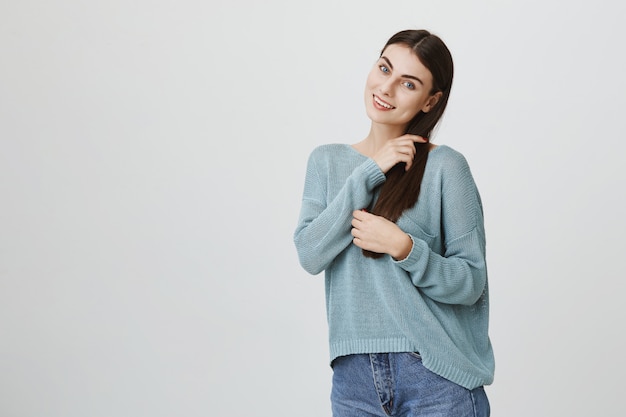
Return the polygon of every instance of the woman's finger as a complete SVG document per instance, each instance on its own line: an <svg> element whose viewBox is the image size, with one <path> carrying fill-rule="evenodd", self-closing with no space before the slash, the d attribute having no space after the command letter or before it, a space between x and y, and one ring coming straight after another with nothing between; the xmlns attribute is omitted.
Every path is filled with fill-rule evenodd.
<svg viewBox="0 0 626 417"><path fill-rule="evenodd" d="M408 135L412 140L414 142L423 143L427 143L429 142L428 138L423 137L418 135Z"/></svg>

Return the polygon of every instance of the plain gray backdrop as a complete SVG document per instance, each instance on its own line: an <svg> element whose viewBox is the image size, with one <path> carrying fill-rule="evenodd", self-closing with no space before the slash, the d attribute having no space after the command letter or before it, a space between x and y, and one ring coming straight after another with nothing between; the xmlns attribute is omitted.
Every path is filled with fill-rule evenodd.
<svg viewBox="0 0 626 417"><path fill-rule="evenodd" d="M625 222L624 117L626 89L623 41L626 37L619 2L505 1L253 1L139 0L135 1L25 0L0 3L0 416L9 417L330 416L330 379L322 275L310 276L300 268L291 238L298 218L306 160L313 147L330 142L357 143L370 127L363 108L363 83L384 42L399 29L426 28L441 36L451 49L457 68L448 111L433 141L460 150L469 161L485 207L492 314L490 330L497 361L495 383L487 388L494 416L622 416L624 360L624 250Z"/></svg>

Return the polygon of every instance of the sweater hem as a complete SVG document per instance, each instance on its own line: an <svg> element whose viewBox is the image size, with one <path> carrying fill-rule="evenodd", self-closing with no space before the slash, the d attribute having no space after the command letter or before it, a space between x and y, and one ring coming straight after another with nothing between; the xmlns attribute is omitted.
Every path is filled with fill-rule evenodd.
<svg viewBox="0 0 626 417"><path fill-rule="evenodd" d="M364 339L348 340L342 340L331 343L330 348L330 365L338 357L353 354L383 353L400 352L417 352L417 348L409 341L405 338L401 337L395 338Z"/></svg>
<svg viewBox="0 0 626 417"><path fill-rule="evenodd" d="M482 386L489 385L493 382L493 375L478 375L469 373L452 366L448 363L432 357L422 354L423 365L430 371L447 379L469 390Z"/></svg>
<svg viewBox="0 0 626 417"><path fill-rule="evenodd" d="M458 385L470 390L481 386L490 385L493 381L493 373L485 372L484 374L477 369L478 372L474 373L463 370L450 364L449 360L443 360L439 358L431 356L427 351L423 351L419 349L407 339L402 337L394 338L362 339L336 341L330 344L330 366L332 367L333 361L338 357L356 354L385 353L419 352L426 369Z"/></svg>

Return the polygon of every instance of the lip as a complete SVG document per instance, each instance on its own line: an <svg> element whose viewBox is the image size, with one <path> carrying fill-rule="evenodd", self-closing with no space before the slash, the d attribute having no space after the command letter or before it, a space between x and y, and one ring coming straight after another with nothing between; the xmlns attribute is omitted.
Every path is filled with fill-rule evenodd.
<svg viewBox="0 0 626 417"><path fill-rule="evenodd" d="M387 102L376 95L373 95L372 101L375 108L382 111L389 111L395 109L396 107Z"/></svg>

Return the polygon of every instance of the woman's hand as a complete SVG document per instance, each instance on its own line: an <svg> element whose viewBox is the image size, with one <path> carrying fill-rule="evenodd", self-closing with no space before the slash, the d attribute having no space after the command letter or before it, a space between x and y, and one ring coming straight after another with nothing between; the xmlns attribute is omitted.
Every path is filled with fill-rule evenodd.
<svg viewBox="0 0 626 417"><path fill-rule="evenodd" d="M405 135L386 141L383 146L372 158L377 164L383 173L387 173L390 169L398 163L402 162L406 163L406 171L411 167L415 153L415 143L428 143L428 139L416 135L406 134Z"/></svg>
<svg viewBox="0 0 626 417"><path fill-rule="evenodd" d="M409 236L404 232L394 223L383 217L368 213L363 210L357 210L353 212L352 229L353 243L360 248L374 252L381 253L386 253L398 260L406 258L411 251L413 242Z"/></svg>

